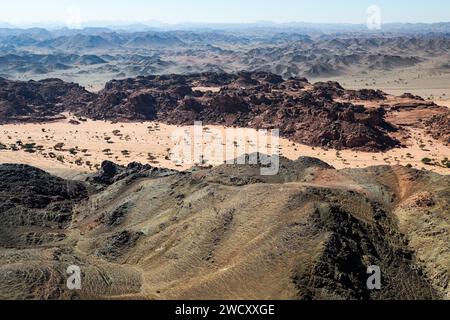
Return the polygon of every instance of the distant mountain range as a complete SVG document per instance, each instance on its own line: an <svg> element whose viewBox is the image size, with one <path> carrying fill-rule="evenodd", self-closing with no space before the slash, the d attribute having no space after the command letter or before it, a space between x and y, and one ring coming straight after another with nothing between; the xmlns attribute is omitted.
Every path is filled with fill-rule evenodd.
<svg viewBox="0 0 450 320"><path fill-rule="evenodd" d="M116 30L102 27L93 27L77 30L67 28L52 30L41 28L20 29L16 28L0 28L0 76L13 79L56 77L69 81L103 83L114 78L134 77L144 75L178 73L258 71L275 73L285 78L300 76L313 79L379 72L392 72L399 69L415 67L428 62L425 72L449 72L450 68L440 67L449 58L450 40L450 24L393 24L378 32L368 32L363 26L351 25L328 25L259 23L244 25L178 25L180 30L166 31L149 30L145 31Z"/></svg>
<svg viewBox="0 0 450 320"><path fill-rule="evenodd" d="M19 25L15 25L0 21L0 28L14 28L18 29L45 28L50 30L66 32L71 30L74 32L98 29L108 29L112 31L127 31L132 32L153 30L166 31L182 30L187 31L208 31L226 30L231 31L242 30L261 30L274 31L311 32L320 32L327 33L342 32L369 31L365 24L352 24L296 22L278 23L270 21L259 21L251 23L202 23L190 22L171 24L157 21L139 22L127 22L129 23L111 21L107 22L89 22L81 24L81 29L69 29L65 24L59 23L32 23ZM436 32L445 33L450 32L450 22L440 22L438 23L387 23L382 25L382 32L403 32L407 33L416 32Z"/></svg>

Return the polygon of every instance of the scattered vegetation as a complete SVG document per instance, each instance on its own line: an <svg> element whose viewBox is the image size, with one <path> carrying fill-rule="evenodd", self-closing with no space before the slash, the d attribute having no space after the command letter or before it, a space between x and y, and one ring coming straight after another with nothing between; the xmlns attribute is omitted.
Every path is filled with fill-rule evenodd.
<svg viewBox="0 0 450 320"><path fill-rule="evenodd" d="M57 151L63 151L64 145L66 144L62 143L57 143L53 148Z"/></svg>
<svg viewBox="0 0 450 320"><path fill-rule="evenodd" d="M441 161L442 166L446 168L449 168L450 170L450 160L447 158L445 158L445 159Z"/></svg>
<svg viewBox="0 0 450 320"><path fill-rule="evenodd" d="M78 152L76 148L70 148L69 151L69 153L73 155L77 155Z"/></svg>
<svg viewBox="0 0 450 320"><path fill-rule="evenodd" d="M34 153L36 152L35 147L36 149L36 143L28 143L26 144L25 144L21 147L23 148L25 152L30 153Z"/></svg>

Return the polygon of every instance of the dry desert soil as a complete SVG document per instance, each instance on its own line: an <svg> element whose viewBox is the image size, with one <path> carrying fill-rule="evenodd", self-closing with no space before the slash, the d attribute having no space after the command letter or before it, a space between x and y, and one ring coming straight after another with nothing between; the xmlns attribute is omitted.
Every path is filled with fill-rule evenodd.
<svg viewBox="0 0 450 320"><path fill-rule="evenodd" d="M179 164L171 156L172 149L179 143L171 137L178 132L186 132L193 136L193 126L180 126L148 121L134 123L86 120L75 125L70 122L77 118L66 113L66 119L53 122L0 125L1 141L5 145L18 144L34 144L35 148L32 153L23 148L0 150L0 163L22 163L37 167L59 176L67 178L81 177L85 174L95 172L104 160L108 160L123 165L134 162L182 171L195 165L194 160ZM380 165L394 165L411 166L416 169L424 169L444 175L450 174L450 169L442 166L425 165L422 160L426 158L442 161L450 156L450 147L426 134L424 129L410 127L405 129L408 137L405 148L396 148L378 153L347 150L339 150L317 147L312 147L283 138L279 140L280 154L291 160L295 160L302 156L319 158L338 169L351 168L363 168ZM212 129L221 132L222 141L225 141L227 126L204 125L203 129L205 133ZM205 165L222 165L224 160L232 160L224 155L223 160L205 159ZM258 135L258 131L251 129L245 129L245 136ZM258 146L259 153L266 151L265 146ZM202 145L207 146L212 141L205 139ZM242 145L235 145L236 155ZM396 121L405 122L405 116L400 119L392 119ZM418 116L429 116L430 110L423 110L428 114ZM444 101L440 101L439 105L449 105ZM417 114L413 114L413 119L417 119ZM397 117L403 117L400 113Z"/></svg>

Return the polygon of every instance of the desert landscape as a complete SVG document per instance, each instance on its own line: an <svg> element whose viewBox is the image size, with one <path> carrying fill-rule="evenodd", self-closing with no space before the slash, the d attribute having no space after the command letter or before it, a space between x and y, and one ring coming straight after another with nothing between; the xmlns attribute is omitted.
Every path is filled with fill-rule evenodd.
<svg viewBox="0 0 450 320"><path fill-rule="evenodd" d="M26 28L0 27L0 299L15 300L118 300L449 300L450 292L450 23L422 24L386 24L381 31L368 31L360 25L267 24L193 26L175 26L160 29L149 27ZM367 267L378 266L383 272L383 289L373 290L367 286ZM270 156L280 160L275 175L261 175L262 164L249 161ZM81 270L82 287L74 290L67 286L67 268L75 266ZM176 160L176 152L182 143L190 150L198 147L202 156ZM276 140L264 141L268 131L280 133ZM187 141L196 134L199 122L202 141ZM215 145L217 158L205 156ZM227 141L230 129L240 134Z"/></svg>
<svg viewBox="0 0 450 320"><path fill-rule="evenodd" d="M450 80L449 54L450 42L446 33L450 27L445 23L441 25L417 25L416 31L412 26L385 25L381 33L370 34L362 27L356 30L338 25L334 29L312 25L266 26L251 25L241 29L231 26L218 29L211 27L207 30L173 30L129 31L121 29L88 28L81 32L74 30L49 31L38 27L31 30L13 29L0 29L0 77L18 80L57 78L81 84L89 90L97 91L102 89L105 82L113 79L160 74L179 74L209 72L234 73L242 71L257 72L261 71L275 73L285 78L294 77L306 77L312 82L325 81L336 81L350 89L379 89L391 94L398 95L409 92L431 100L450 100L450 90L448 84Z"/></svg>
<svg viewBox="0 0 450 320"><path fill-rule="evenodd" d="M281 128L280 154L292 160L302 156L317 157L339 169L395 164L433 171L442 174L449 174L449 108L410 94L395 96L371 89L347 90L335 82L319 82L312 85L306 78L292 78L286 81L279 76L268 73L241 73L236 75L209 73L186 76L152 76L108 82L105 88L97 93L92 93L77 85L53 80L36 82L4 81L3 91L14 90L17 94L0 101L5 108L0 119L2 134L0 161L7 163L10 158L20 158L22 163L33 165L65 178L96 171L105 159L121 164L133 161L164 168L184 170L189 169L194 163L175 164L169 156L175 144L171 137L176 130L191 130L195 120L202 120L206 130L211 128L224 132L227 127L251 128L255 130ZM269 107L281 99L285 101L274 110ZM34 90L34 96L24 96L22 90ZM53 104L44 109L37 108L39 103ZM71 105L63 107L61 102L70 100ZM164 95L165 91L172 92L171 96ZM53 90L59 93L59 97L52 94ZM204 163L215 165L223 163Z"/></svg>

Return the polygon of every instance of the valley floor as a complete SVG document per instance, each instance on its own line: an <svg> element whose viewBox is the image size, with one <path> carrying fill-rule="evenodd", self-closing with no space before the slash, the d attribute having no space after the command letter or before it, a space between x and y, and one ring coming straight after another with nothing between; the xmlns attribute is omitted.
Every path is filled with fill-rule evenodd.
<svg viewBox="0 0 450 320"><path fill-rule="evenodd" d="M0 143L8 148L0 150L0 163L21 163L35 166L62 177L71 178L96 171L103 160L109 160L122 165L126 165L131 162L149 163L154 166L180 170L190 169L194 163L175 164L171 159L171 152L176 144L170 137L177 131L193 131L191 126L176 126L152 122L130 123L117 123L87 120L76 125L69 123L74 119L69 118L58 122L31 124L12 124L0 126ZM407 148L398 148L382 153L373 153L348 150L340 151L308 146L292 142L287 139L280 139L280 154L294 161L301 156L317 157L338 169L349 168L361 168L379 165L409 165L417 169L425 169L444 175L450 174L450 169L439 166L424 165L423 159L428 158L439 163L450 156L450 148L426 135L420 128L406 128L411 138L407 142ZM207 131L214 129L223 132L227 129L221 126L204 126L202 130ZM23 145L31 145L32 150L24 149ZM215 162L206 164L218 165L223 164ZM204 145L211 143L204 140ZM246 132L255 132L250 129Z"/></svg>

